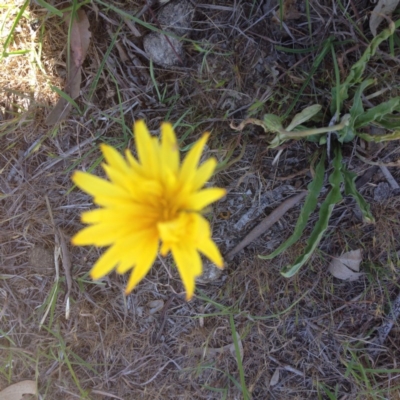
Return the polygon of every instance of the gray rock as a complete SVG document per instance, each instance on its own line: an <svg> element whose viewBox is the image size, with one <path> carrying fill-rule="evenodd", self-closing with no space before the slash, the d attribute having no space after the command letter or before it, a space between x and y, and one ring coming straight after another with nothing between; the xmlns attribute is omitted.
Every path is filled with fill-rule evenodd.
<svg viewBox="0 0 400 400"><path fill-rule="evenodd" d="M178 40L172 37L168 37L168 40L165 35L158 33L154 32L147 35L144 39L143 43L144 49L147 54L153 61L155 63L161 66L165 66L167 67L181 64L184 56L183 47L182 43Z"/></svg>
<svg viewBox="0 0 400 400"><path fill-rule="evenodd" d="M374 190L374 201L381 202L385 201L386 200L390 197L392 192L391 188L389 184L385 182L380 182Z"/></svg>
<svg viewBox="0 0 400 400"><path fill-rule="evenodd" d="M179 36L182 36L186 34L190 31L191 24L194 12L194 8L191 3L187 0L177 0L169 3L161 9L157 17L163 29L163 30L170 31L174 33Z"/></svg>
<svg viewBox="0 0 400 400"><path fill-rule="evenodd" d="M214 281L220 278L221 274L222 274L222 270L218 268L208 260L204 259L203 262L203 271L202 275L197 278L196 277L196 282L200 284L206 284Z"/></svg>
<svg viewBox="0 0 400 400"><path fill-rule="evenodd" d="M158 65L167 67L182 64L184 54L182 42L175 38L159 33L154 32L147 35L144 39L143 43L145 51L150 58ZM188 0L176 0L165 5L158 14L157 18L163 30L174 34L178 36L183 36L188 34L191 28L191 24L194 12L194 8Z"/></svg>

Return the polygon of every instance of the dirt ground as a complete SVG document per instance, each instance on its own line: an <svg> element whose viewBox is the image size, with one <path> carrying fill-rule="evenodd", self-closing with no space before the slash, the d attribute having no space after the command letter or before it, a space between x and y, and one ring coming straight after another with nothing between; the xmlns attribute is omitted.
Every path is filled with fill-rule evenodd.
<svg viewBox="0 0 400 400"><path fill-rule="evenodd" d="M158 21L163 5L143 1L85 1L82 7L90 23L91 41L83 66L80 93L65 120L49 125L45 121L60 97L51 87L64 88L66 76L68 31L62 18L34 0L30 3L14 28L13 24L24 1L6 1L0 8L2 46L28 52L3 56L0 62L0 390L23 380L36 380L41 399L400 399L400 369L399 326L396 320L379 351L373 354L368 349L400 293L400 191L391 189L379 163L386 164L394 180L400 182L398 141L382 144L348 143L344 148L345 163L358 175L357 186L370 205L376 224L365 224L354 200L348 196L335 208L325 237L309 262L293 278L284 278L279 271L300 255L318 215L313 213L302 239L270 262L257 257L271 252L291 234L300 212L300 203L231 260L220 274L206 262L207 274L198 281L195 299L186 303L182 283L170 257L158 258L150 273L128 297L123 294L127 278L114 273L96 283L87 276L102 249L73 247L69 239L81 228L80 213L93 207L92 199L72 185L70 177L74 170L92 171L102 177L100 143L133 150L131 127L135 119L144 119L155 136L162 121L175 123L183 155L204 130L212 132L205 156L215 156L220 164L211 184L229 189L226 197L207 211L215 242L226 255L248 232L285 200L308 187L321 146L308 141L292 141L283 147L278 163L272 164L278 150L268 149L268 136L260 126L248 125L240 133L230 127L250 117L261 119L266 112L283 116L295 100L291 115L316 102L329 110L335 78L332 54L328 53L314 73L311 66L328 37L336 38L335 51L342 80L373 38L367 23L374 4L368 0L332 1L287 1L280 12L278 0L252 1L207 0L190 3L185 31L178 33L182 47L169 54L175 65L151 63L143 42L152 29L129 18L135 15L151 27L166 29L169 22ZM399 95L399 43L397 35L393 49L383 42L364 75L376 78L382 95L368 102ZM331 260L348 250L362 250L361 278L351 282L336 279L327 271ZM61 11L75 3L54 1L48 2ZM296 94L311 75L300 99ZM364 155L364 162L356 156L356 150ZM235 341L243 357L239 361ZM8 33L14 29L11 41L7 42Z"/></svg>

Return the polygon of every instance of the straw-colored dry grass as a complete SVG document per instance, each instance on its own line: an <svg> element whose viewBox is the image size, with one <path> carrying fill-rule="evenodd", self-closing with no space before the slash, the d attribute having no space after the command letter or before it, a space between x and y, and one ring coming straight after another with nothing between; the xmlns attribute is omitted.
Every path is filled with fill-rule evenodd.
<svg viewBox="0 0 400 400"><path fill-rule="evenodd" d="M121 149L133 145L130 130L133 120L144 117L154 134L163 120L177 121L184 115L176 129L182 139L183 152L204 130L212 130L208 151L224 163L214 182L230 189L227 199L217 204L209 214L216 241L224 253L238 242L264 214L239 233L233 227L240 217L266 193L282 188L282 195L265 209L265 215L297 189L305 189L311 178L316 144L303 142L291 143L285 150L277 167L271 166L276 153L268 149L263 130L248 126L240 135L228 127L232 120L236 123L249 116L260 118L267 111L283 115L302 85L321 44L330 34L350 41L336 48L342 75L360 55L371 37L366 22L372 5L365 1L351 1L343 11L335 1L291 2L298 9L298 18L286 20L285 29L274 23L266 8L274 2L240 1L204 1L196 6L190 40L185 42L185 64L172 68L151 67L148 59L141 52L143 36L136 37L117 10L136 13L144 7L144 2L109 1L114 10L95 0L83 6L91 24L92 40L83 69L81 96L76 100L83 114L73 109L67 120L54 127L46 126L45 119L58 99L50 85L62 88L65 80L67 32L60 18L32 2L14 30L7 51L28 50L24 55L5 55L0 62L0 226L0 390L12 383L27 379L37 380L41 399L242 399L246 390L252 399L400 399L398 327L396 322L379 356L371 359L365 349L399 292L400 217L398 195L374 202L375 185L386 180L377 169L364 185L361 192L371 202L376 225L364 225L353 201L347 197L335 211L328 234L306 268L289 280L279 274L280 268L294 260L305 246L305 238L273 261L261 261L256 255L268 253L290 235L301 208L296 207L230 263L218 280L198 286L196 299L186 304L179 276L170 259L160 259L132 295L123 296L126 277L112 274L100 282L92 282L87 274L101 251L93 248L73 248L68 241L81 227L79 213L92 207L90 198L73 187L69 177L74 169L93 170L101 175L98 144L105 141ZM318 101L328 107L334 78L332 60L329 54L295 106L295 110ZM355 248L362 248L364 277L355 282L342 282L328 275L327 268L332 257ZM399 61L383 45L368 71L389 88L385 95L397 95ZM0 40L4 45L23 1L7 1L0 8ZM377 150L382 161L393 162L398 158L398 142ZM344 151L359 176L370 167L354 158L351 144ZM243 348L242 366L238 363L233 344L233 329L239 334ZM157 5L143 13L142 20L157 25L153 18ZM68 319L66 295L68 274L72 280ZM316 48L296 55L274 46L300 49ZM64 239L71 263L58 251ZM153 300L163 300L163 308L153 313ZM395 179L400 182L398 167L390 169ZM71 5L64 2L53 2L60 10ZM148 31L137 23L136 27L142 35ZM306 236L316 219L313 215ZM310 4L309 16L303 4ZM365 154L377 154L374 148ZM400 51L395 42L395 56ZM129 60L121 61L125 52Z"/></svg>

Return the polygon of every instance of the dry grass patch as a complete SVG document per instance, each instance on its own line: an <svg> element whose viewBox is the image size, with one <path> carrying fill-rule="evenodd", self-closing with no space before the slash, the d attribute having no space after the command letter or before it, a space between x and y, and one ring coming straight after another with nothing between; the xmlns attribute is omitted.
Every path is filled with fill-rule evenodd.
<svg viewBox="0 0 400 400"><path fill-rule="evenodd" d="M332 34L341 42L335 48L342 79L371 39L366 22L372 6L366 1L354 1L347 7L335 2L285 2L295 7L282 26L272 20L279 16L278 7L269 2L205 2L196 4L190 33L183 42L185 58L182 65L162 67L150 63L142 48L143 36L151 30L132 20L126 21L124 13L142 13L140 20L157 28L157 4L148 9L143 2L103 2L95 0L82 6L89 19L92 39L82 70L83 78L76 109L60 124L49 128L44 122L58 98L51 86L62 89L65 81L67 32L62 19L42 6L29 4L14 29L13 25L24 2L7 1L0 9L0 42L7 45L0 62L0 225L0 390L26 378L37 381L41 398L136 399L239 399L247 397L254 399L395 399L398 394L398 324L393 327L377 358L369 357L368 346L399 293L399 200L395 190L379 201L375 191L386 179L378 169L362 184L362 193L371 204L376 225L364 225L354 201L346 197L334 211L328 233L306 268L289 280L278 273L304 250L305 238L318 217L312 215L303 239L273 261L261 261L256 255L269 253L291 234L301 207L296 207L231 261L218 280L198 286L196 299L185 303L183 288L171 258L161 259L130 297L123 296L126 277L113 274L99 282L92 282L87 274L102 250L71 247L69 238L81 228L80 213L93 207L90 198L73 187L69 177L74 169L101 172L98 146L102 141L121 149L132 147L131 122L143 117L155 135L162 120L175 121L183 155L205 129L212 132L207 151L221 162L215 183L230 190L227 197L208 212L217 244L226 254L250 229L288 197L307 186L313 176L317 144L306 142L288 143L277 166L272 165L276 152L268 149L263 129L249 126L239 134L228 127L248 117L260 118L267 112L283 115L293 105L293 113L318 100L328 108L334 83L333 62L329 53L311 78L309 72L323 42ZM398 36L393 44L383 44L366 74L377 77L384 90L382 98L398 95ZM355 248L363 249L363 277L355 282L341 282L327 273L332 257ZM397 163L398 144L378 148L362 148L364 157L373 162ZM361 177L368 167L354 156L354 145L345 146L345 159ZM257 213L239 231L234 226L252 206ZM389 166L395 180L400 181L398 167ZM69 8L71 4L55 2L57 9ZM65 240L70 263L60 247ZM241 362L235 344L244 349ZM68 276L72 283L68 297Z"/></svg>

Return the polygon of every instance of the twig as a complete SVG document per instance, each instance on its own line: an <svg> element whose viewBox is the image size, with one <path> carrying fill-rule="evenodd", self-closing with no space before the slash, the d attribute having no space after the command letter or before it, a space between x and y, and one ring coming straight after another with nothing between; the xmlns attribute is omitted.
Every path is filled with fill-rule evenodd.
<svg viewBox="0 0 400 400"><path fill-rule="evenodd" d="M303 191L297 195L290 198L285 201L279 206L248 234L241 242L225 255L225 260L230 260L239 252L259 237L281 218L287 211L299 203L299 201L305 197L308 191Z"/></svg>
<svg viewBox="0 0 400 400"><path fill-rule="evenodd" d="M390 172L387 167L383 165L379 165L380 169L390 185L392 189L399 189L400 187L396 180L395 180Z"/></svg>

